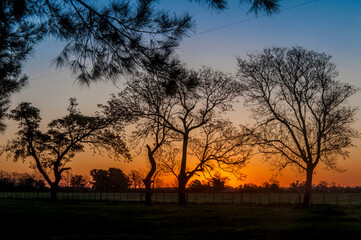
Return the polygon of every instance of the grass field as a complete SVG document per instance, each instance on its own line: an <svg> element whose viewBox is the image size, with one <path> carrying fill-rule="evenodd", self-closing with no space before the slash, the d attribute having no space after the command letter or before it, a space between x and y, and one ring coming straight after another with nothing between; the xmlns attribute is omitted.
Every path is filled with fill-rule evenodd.
<svg viewBox="0 0 361 240"><path fill-rule="evenodd" d="M192 204L261 204L265 205L270 204L301 204L303 199L303 193L238 193L226 192L224 193L188 193L188 202ZM110 201L133 202L140 202L145 200L145 196L144 193L137 192L119 193L102 193L90 192L86 193L78 192L58 192L58 200L75 200L98 201ZM357 205L361 205L361 193L312 193L311 202L314 205L354 206ZM50 192L0 192L0 199L8 198L19 199L50 199ZM178 197L177 193L172 193L167 192L163 193L153 193L153 201L157 203L177 203Z"/></svg>
<svg viewBox="0 0 361 240"><path fill-rule="evenodd" d="M70 201L51 203L47 201L0 199L1 232L2 236L11 236L1 239L184 239L303 239L340 239L344 240L361 238L361 207L342 207L318 206L307 209L283 206L223 205L198 205L182 206L165 204L146 207L140 204L130 203L108 202Z"/></svg>

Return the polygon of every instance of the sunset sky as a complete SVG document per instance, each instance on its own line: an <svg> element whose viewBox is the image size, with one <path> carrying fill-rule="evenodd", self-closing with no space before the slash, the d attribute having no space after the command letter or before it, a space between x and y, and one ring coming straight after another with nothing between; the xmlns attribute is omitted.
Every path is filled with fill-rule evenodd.
<svg viewBox="0 0 361 240"><path fill-rule="evenodd" d="M255 19L253 14L247 14L248 5L239 5L237 0L231 1L230 8L222 12L213 11L199 5L193 1L179 0L160 0L161 6L173 12L182 13L187 11L193 16L197 26L182 43L177 53L190 69L198 69L203 66L207 66L236 75L237 70L236 57L246 58L247 53L259 51L264 48L276 46L283 47L301 46L307 49L330 54L340 73L338 79L343 82L347 82L361 88L361 0L320 0L316 1L298 0L284 0L280 2L282 11L278 14L273 16L260 16ZM80 109L86 114L92 114L96 109L97 103L105 103L111 93L116 93L122 90L125 81L122 77L117 84L107 83L92 84L89 88L80 86L75 83L74 78L67 69L58 69L50 65L52 61L60 52L65 43L53 38L49 38L39 44L25 66L24 72L29 75L29 85L23 90L12 98L12 108L22 101L30 102L40 109L44 128L50 120L65 115L69 97L74 97L78 99ZM316 174L314 180L316 184L322 180L350 186L361 185L361 139L354 141L355 147L350 149L350 158L346 160L340 159L339 165L347 171L342 173L325 170L325 166L319 165L316 169ZM78 154L70 165L74 174L89 174L90 169L97 168L119 167L127 173L132 169L146 168L146 159L144 153L137 156L132 163L111 160L106 157L94 156L89 152ZM233 185L248 183L260 184L270 179L274 173L271 166L260 159L252 159L244 170L247 177L241 182L232 181ZM227 116L237 125L241 123L252 123L247 110L241 102L235 105L235 111ZM30 172L29 163L5 161L5 156L0 156L0 170L23 172ZM285 170L277 179L285 186L296 180L304 180L303 175L291 170ZM7 120L8 128L2 135L0 143L5 144L7 140L13 137L17 127L15 122ZM350 104L354 106L360 106L361 100L361 92L357 92L350 100ZM361 130L361 115L359 111L354 127Z"/></svg>

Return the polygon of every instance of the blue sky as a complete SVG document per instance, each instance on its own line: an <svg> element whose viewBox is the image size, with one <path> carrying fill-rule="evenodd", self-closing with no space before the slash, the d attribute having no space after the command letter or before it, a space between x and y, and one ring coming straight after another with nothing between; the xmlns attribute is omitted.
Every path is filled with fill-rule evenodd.
<svg viewBox="0 0 361 240"><path fill-rule="evenodd" d="M237 70L236 57L246 57L247 53L255 52L267 47L277 46L282 47L298 46L332 55L340 73L339 80L361 87L361 0L320 0L316 1L298 0L281 0L281 9L286 9L296 5L307 3L302 6L283 11L277 15L262 17L198 35L194 34L218 27L253 18L254 14L247 14L248 5L239 5L237 0L230 0L230 8L222 12L212 11L193 2L185 0L161 0L160 3L163 8L180 13L187 12L193 16L196 23L195 31L189 33L189 37L184 39L177 53L189 68L197 69L203 66L209 66L227 72L235 74ZM95 109L97 103L103 103L109 98L109 94L119 92L122 87L122 80L115 86L110 83L93 84L89 88L81 87L74 83L74 79L67 70L55 69L51 62L61 50L64 43L50 37L37 46L32 57L28 61L24 70L30 77L29 86L13 98L13 107L23 100L31 102L40 109L45 123L64 114L69 97L77 97L83 112L91 114ZM355 184L357 182L361 183L361 163L357 162L361 155L361 141L354 141L358 147L351 150L351 159L343 166L350 171L347 175L342 175L335 173L327 174L333 176L336 182ZM0 157L0 169L24 171L28 170L28 164L5 162L4 157ZM247 119L247 112L240 103L235 112L230 115L236 121L243 121ZM8 129L2 138L1 143L5 143L6 139L11 138L16 130L15 123L8 121ZM361 100L361 92L353 96L350 103L355 106L360 106ZM255 165L267 174L267 181L271 174L266 166ZM81 167L75 160L73 164L75 172L80 171ZM355 126L361 130L361 115L358 113L358 120ZM118 162L112 166L124 168L124 163ZM250 175L250 182L259 181ZM318 175L321 181L323 175L322 170ZM138 167L137 162L129 168ZM92 167L99 163L94 161Z"/></svg>

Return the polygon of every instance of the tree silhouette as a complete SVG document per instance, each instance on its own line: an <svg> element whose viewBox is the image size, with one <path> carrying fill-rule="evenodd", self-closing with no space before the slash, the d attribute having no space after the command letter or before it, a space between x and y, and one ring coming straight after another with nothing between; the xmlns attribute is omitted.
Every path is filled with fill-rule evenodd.
<svg viewBox="0 0 361 240"><path fill-rule="evenodd" d="M74 175L73 177L72 175L70 182L70 186L73 188L79 189L83 189L86 185L87 183L83 176L81 175Z"/></svg>
<svg viewBox="0 0 361 240"><path fill-rule="evenodd" d="M109 168L108 170L98 169L91 169L90 174L93 179L93 187L98 191L104 192L105 191L111 191L118 192L126 190L129 186L130 185L130 181L128 176L124 174L122 170L118 168Z"/></svg>
<svg viewBox="0 0 361 240"><path fill-rule="evenodd" d="M232 109L232 104L238 96L239 88L238 84L229 76L221 72L213 70L209 68L203 68L197 72L189 71L182 72L173 78L172 87L173 91L172 98L174 102L170 119L165 121L166 127L176 133L180 136L179 152L179 156L167 158L162 158L163 169L167 169L177 177L178 182L179 204L186 204L186 194L185 190L188 182L195 174L204 172L209 168L213 169L212 163L219 166L223 165L243 166L247 157L243 155L244 139L231 125L223 124L224 120L216 119ZM198 161L196 165L192 167L189 163L189 156L193 153ZM176 153L174 150L172 154Z"/></svg>
<svg viewBox="0 0 361 240"><path fill-rule="evenodd" d="M65 41L67 44L56 60L57 66L66 66L76 73L80 82L88 84L92 81L105 80L115 80L119 74L126 74L133 71L139 67L153 71L157 67L163 68L175 63L172 54L174 50L193 24L191 17L187 14L178 16L158 7L156 0L120 1L107 1L101 4L86 0L2 0L0 7L1 34L0 41L0 50L5 51L7 56L2 55L0 60L6 62L9 57L15 61L16 70L9 68L3 69L2 73L9 74L19 74L23 62L29 55L31 48L45 36L51 35ZM263 11L269 14L276 13L279 9L278 0L240 0L240 3L246 3L251 5L250 12L256 12ZM221 10L227 8L227 0L197 0L198 3L205 3L211 8Z"/></svg>
<svg viewBox="0 0 361 240"><path fill-rule="evenodd" d="M79 82L88 84L92 81L109 80L117 80L119 76L129 74L140 68L153 71L153 70L174 64L172 57L173 50L178 46L179 42L192 25L191 17L186 14L179 16L157 8L154 0L126 1L111 1L104 4L94 4L90 1L76 0L63 1L55 0L44 0L39 10L48 17L49 31L67 42L66 46L56 60L57 66L67 66L76 74Z"/></svg>
<svg viewBox="0 0 361 240"><path fill-rule="evenodd" d="M223 192L226 186L226 184L229 180L229 178L227 177L222 177L220 173L216 173L209 181L209 184L213 190L219 192Z"/></svg>
<svg viewBox="0 0 361 240"><path fill-rule="evenodd" d="M188 191L193 192L205 192L209 191L210 186L206 184L203 184L200 180L196 179L192 181L191 181L188 186Z"/></svg>
<svg viewBox="0 0 361 240"><path fill-rule="evenodd" d="M274 48L264 49L261 53L249 55L247 60L238 59L239 71L239 77L242 87L242 93L257 123L254 129L250 130L257 140L259 145L259 150L263 153L281 169L288 165L292 165L306 172L306 181L303 205L309 206L312 187L312 179L315 168L321 162L329 168L338 170L336 164L338 156L345 158L349 155L346 149L352 145L350 140L358 134L350 127L354 120L357 109L348 105L346 100L357 91L354 86L334 80L338 75L335 64L330 61L331 57L325 54L307 50L299 47L291 48Z"/></svg>
<svg viewBox="0 0 361 240"><path fill-rule="evenodd" d="M117 119L111 118L107 115L85 116L76 108L77 104L75 99L70 99L70 104L68 108L68 115L52 121L48 124L48 131L44 132L38 129L41 120L38 109L34 107L29 103L20 103L17 108L11 111L10 117L19 122L19 130L17 133L18 137L8 142L1 153L6 153L7 159L12 158L14 161L21 160L25 161L28 157L32 159L31 166L39 171L51 188L51 200L56 200L56 196L61 179L64 172L71 169L67 165L75 156L78 152L82 152L86 144L94 149L94 151L100 153L105 149L110 156L117 158L122 156L129 161L130 156L123 140L122 132L122 128L119 124L115 125Z"/></svg>
<svg viewBox="0 0 361 240"><path fill-rule="evenodd" d="M152 185L157 169L157 160L156 160L158 153L164 145L169 146L170 137L174 134L167 128L163 119L169 119L174 103L174 101L170 101L171 97L168 95L167 90L163 85L166 80L157 79L156 75L138 73L131 80L127 82L126 87L117 97L113 96L108 105L113 108L108 110L116 115L119 113L125 112L130 116L136 125L136 129L132 135L132 142L136 145L140 145L140 143L146 143L147 154L150 165L150 169L146 176L143 180L146 192L145 201L146 206L151 204L152 190Z"/></svg>
<svg viewBox="0 0 361 240"><path fill-rule="evenodd" d="M256 15L260 12L264 12L270 15L274 13L278 13L280 5L279 4L279 0L239 0L240 5L241 4L250 4L251 6L249 10L249 13L254 12ZM214 9L223 10L227 8L228 8L228 0L194 0L194 1L202 4L207 4L209 8ZM191 1L193 0L188 0Z"/></svg>
<svg viewBox="0 0 361 240"><path fill-rule="evenodd" d="M55 61L58 67L65 66L71 69L80 83L88 84L92 81L110 80L115 81L121 75L132 73L139 68L151 71L157 71L177 65L178 61L173 55L174 50L193 25L191 17L187 14L179 16L160 9L156 5L156 0L121 1L111 1L101 4L86 0L2 0L0 4L0 132L6 128L3 120L9 107L11 95L19 91L27 82L27 76L22 73L23 64L29 56L34 46L46 36L53 36L64 41L66 45ZM278 0L242 0L239 2L249 2L252 12L265 11L270 14L278 10ZM198 0L199 3L203 2L208 4L212 8L221 10L227 7L227 1L221 0Z"/></svg>
<svg viewBox="0 0 361 240"><path fill-rule="evenodd" d="M92 81L107 80L117 80L118 76L133 72L140 68L150 71L162 70L178 64L172 53L182 39L193 24L191 17L187 14L180 16L173 15L168 12L155 7L156 0L139 0L135 4L130 1L113 1L102 8L93 4L89 1L77 0L62 1L56 0L43 0L40 10L44 16L48 16L49 31L56 36L66 40L67 44L56 61L58 66L68 66L77 74L79 82L88 84ZM277 12L278 8L277 0L255 0L243 1L251 4L251 12L265 11L270 14ZM226 1L207 1L213 8L222 9L226 8Z"/></svg>
<svg viewBox="0 0 361 240"><path fill-rule="evenodd" d="M134 188L141 188L143 185L143 179L144 179L142 171L138 170L132 170L128 175L129 178Z"/></svg>
<svg viewBox="0 0 361 240"><path fill-rule="evenodd" d="M22 73L22 66L31 52L34 44L40 40L45 32L45 26L41 24L39 26L30 20L33 13L31 10L27 9L25 1L4 0L0 2L0 131L5 130L5 125L3 122L6 112L10 105L10 99L13 94L20 91L23 86L27 84L27 76Z"/></svg>
<svg viewBox="0 0 361 240"><path fill-rule="evenodd" d="M238 166L244 164L246 158L244 149L244 139L229 123L223 124L222 120L216 121L218 116L230 110L233 103L239 94L239 85L229 75L207 68L203 68L197 72L184 69L172 71L165 75L138 75L129 83L124 91L119 94L118 99L114 97L112 106L120 106L131 111L134 115L138 114L149 123L142 124L140 132L148 134L152 133L152 139L155 140L153 151L157 149L158 162L161 162L162 168L174 174L178 178L179 204L186 204L185 190L188 180L196 173L205 171L209 168L213 168L211 162L217 162L219 166L223 165L231 165ZM199 161L193 169L189 169L188 160L191 151L198 154ZM174 142L173 146L168 144L159 149L160 145L165 144L166 140ZM148 151L152 149L148 146Z"/></svg>

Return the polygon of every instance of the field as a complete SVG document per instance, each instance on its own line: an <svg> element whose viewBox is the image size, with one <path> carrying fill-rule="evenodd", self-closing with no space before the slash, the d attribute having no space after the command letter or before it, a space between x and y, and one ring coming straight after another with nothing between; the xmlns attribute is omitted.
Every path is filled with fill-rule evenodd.
<svg viewBox="0 0 361 240"><path fill-rule="evenodd" d="M233 193L227 192L225 193L188 193L188 202L191 204L260 204L266 205L273 204L301 204L303 199L303 193ZM75 200L100 201L140 202L145 200L144 193L136 192L114 193L78 192L58 192L58 200ZM361 205L361 193L312 193L311 204L316 205L351 206ZM45 200L50 198L50 193L46 192L0 192L0 199L12 198L15 199L41 199ZM161 192L153 193L153 201L157 203L177 203L177 193Z"/></svg>
<svg viewBox="0 0 361 240"><path fill-rule="evenodd" d="M4 236L10 236L3 239L156 239L303 239L361 239L361 206L346 207L315 206L308 209L290 206L238 205L191 205L183 207L171 204L158 204L148 207L138 203L131 203L88 201L61 201L54 203L46 201L28 200L0 199L0 212L2 221L0 233Z"/></svg>

